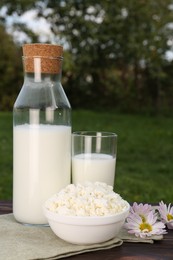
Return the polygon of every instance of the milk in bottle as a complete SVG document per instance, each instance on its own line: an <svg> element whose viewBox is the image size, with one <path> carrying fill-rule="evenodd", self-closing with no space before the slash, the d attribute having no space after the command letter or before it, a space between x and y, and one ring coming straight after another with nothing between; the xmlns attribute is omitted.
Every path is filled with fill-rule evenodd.
<svg viewBox="0 0 173 260"><path fill-rule="evenodd" d="M41 44L25 44L23 48L24 84L14 105L13 118L13 197L13 213L17 221L27 224L46 224L47 222L43 214L42 205L48 198L70 183L71 139L71 107L62 87L61 82L62 47L57 45Z"/></svg>

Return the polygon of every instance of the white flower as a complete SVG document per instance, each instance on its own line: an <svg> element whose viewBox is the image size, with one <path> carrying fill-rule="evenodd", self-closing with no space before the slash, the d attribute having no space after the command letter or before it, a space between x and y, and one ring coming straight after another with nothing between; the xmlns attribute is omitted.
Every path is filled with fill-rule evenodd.
<svg viewBox="0 0 173 260"><path fill-rule="evenodd" d="M143 238L148 237L153 235L157 235L166 234L165 226L163 222L158 221L157 215L150 205L146 204L145 205L141 204L134 203L133 206L132 206L128 217L127 217L125 225L124 225L127 230L128 228L128 233L135 234L135 236Z"/></svg>
<svg viewBox="0 0 173 260"><path fill-rule="evenodd" d="M151 205L147 204L141 204L143 203L138 204L135 202L134 202L130 209L130 214L133 214L131 215L135 214L139 215L142 219L144 221L145 221L149 213L152 211L154 212L154 211Z"/></svg>
<svg viewBox="0 0 173 260"><path fill-rule="evenodd" d="M171 208L171 204L170 202L168 206L165 204L164 203L162 200L159 204L158 209L159 212L161 217L162 222L166 224L168 228L169 229L173 229L173 205Z"/></svg>
<svg viewBox="0 0 173 260"><path fill-rule="evenodd" d="M161 222L157 222L157 217L153 214L152 210L148 215L144 223L143 219L137 214L134 214L129 217L127 217L127 222L125 225L126 228L130 230L128 232L132 234L135 234L135 236L143 238L148 237L153 235L157 235L166 234L165 227L165 225Z"/></svg>

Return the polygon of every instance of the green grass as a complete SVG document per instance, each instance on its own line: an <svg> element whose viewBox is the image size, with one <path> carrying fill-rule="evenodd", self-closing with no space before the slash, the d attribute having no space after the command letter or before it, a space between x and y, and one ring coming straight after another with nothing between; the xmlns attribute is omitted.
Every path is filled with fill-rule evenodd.
<svg viewBox="0 0 173 260"><path fill-rule="evenodd" d="M134 201L151 202L156 203L163 199L166 202L172 202L173 196L172 182L173 176L173 121L171 117L167 117L159 116L155 117L138 115L133 115L121 114L113 112L109 112L78 110L72 112L72 119L73 131L82 130L92 130L116 132L118 135L117 164L116 168L115 191L121 194L123 198L124 198L131 202ZM12 115L9 113L0 113L0 199L12 199Z"/></svg>
<svg viewBox="0 0 173 260"><path fill-rule="evenodd" d="M12 148L13 150L12 143L12 115L11 113L3 112L4 113L0 113L0 199L11 199L12 197Z"/></svg>

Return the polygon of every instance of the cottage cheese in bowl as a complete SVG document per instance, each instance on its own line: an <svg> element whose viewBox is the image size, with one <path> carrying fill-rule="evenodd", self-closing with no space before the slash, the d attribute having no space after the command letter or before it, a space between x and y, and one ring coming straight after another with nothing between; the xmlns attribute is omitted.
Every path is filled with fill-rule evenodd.
<svg viewBox="0 0 173 260"><path fill-rule="evenodd" d="M52 212L56 213L60 215L77 216L103 216L114 215L123 212L128 206L126 201L121 198L121 196L113 191L113 187L108 185L105 183L97 182L93 183L89 182L84 183L86 184L76 184L78 185L71 184L66 187L47 201L45 205L48 210Z"/></svg>
<svg viewBox="0 0 173 260"><path fill-rule="evenodd" d="M46 201L43 207L44 213L53 232L60 238L68 242L76 244L90 244L103 242L115 237L122 227L129 212L130 206L127 201L123 200L121 196L113 191L113 187L106 184L107 183L96 182L94 183L88 182L84 184L71 184L66 187Z"/></svg>

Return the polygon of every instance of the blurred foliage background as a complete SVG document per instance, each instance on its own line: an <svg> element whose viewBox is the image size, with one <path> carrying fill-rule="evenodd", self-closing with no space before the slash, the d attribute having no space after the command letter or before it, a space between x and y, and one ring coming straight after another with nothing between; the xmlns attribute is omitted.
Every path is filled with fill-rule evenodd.
<svg viewBox="0 0 173 260"><path fill-rule="evenodd" d="M0 7L0 111L11 110L22 84L23 77L21 45L28 42L42 42L64 45L63 85L73 108L114 108L118 111L159 113L170 114L172 110L173 98L173 56L172 52L173 40L173 1L169 0L114 0L89 0L85 1L79 0L61 0L57 1L49 0L42 1L24 0L0 0ZM30 26L34 20L49 26L49 32L43 34L40 28ZM28 16L28 23L24 22L23 16Z"/></svg>
<svg viewBox="0 0 173 260"><path fill-rule="evenodd" d="M170 202L173 197L172 183L171 181L173 169L172 159L173 141L173 123L172 118L173 106L173 0L59 0L0 0L0 7L0 153L0 199L12 199L12 108L23 82L22 53L22 44L27 43L33 43L40 42L44 43L61 44L64 48L64 55L62 83L73 109L73 130L100 130L116 132L118 136L118 157L116 171L116 189L129 201L143 201L157 202L162 199Z"/></svg>

